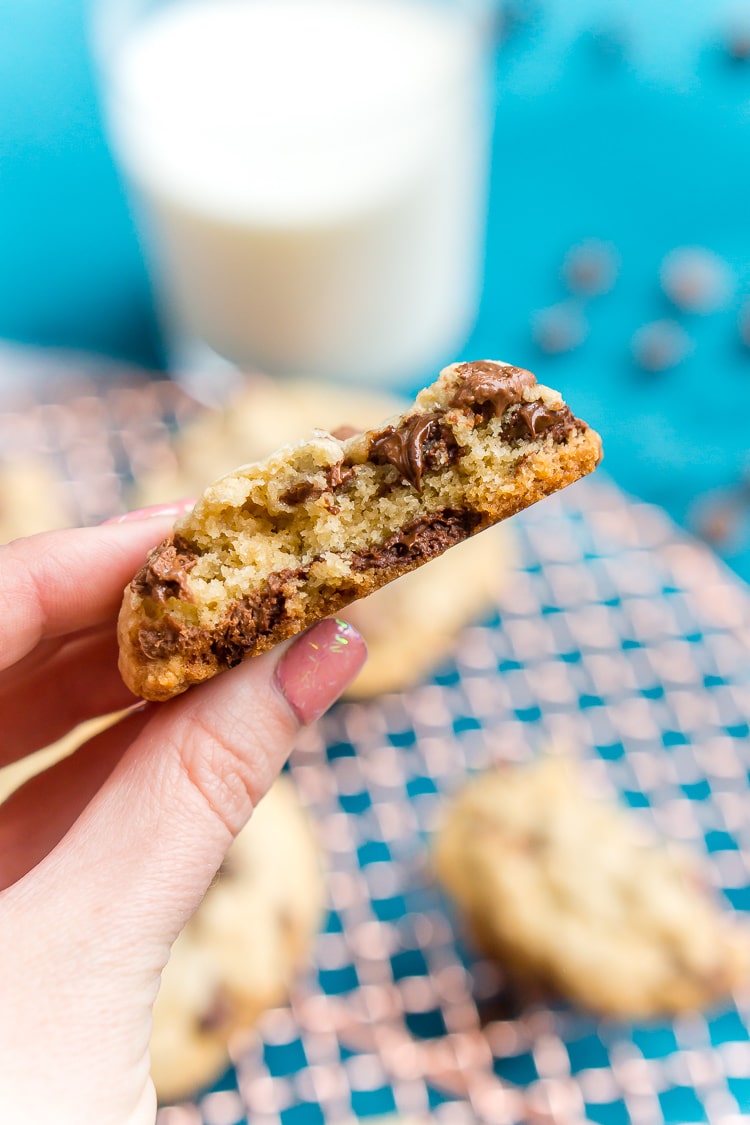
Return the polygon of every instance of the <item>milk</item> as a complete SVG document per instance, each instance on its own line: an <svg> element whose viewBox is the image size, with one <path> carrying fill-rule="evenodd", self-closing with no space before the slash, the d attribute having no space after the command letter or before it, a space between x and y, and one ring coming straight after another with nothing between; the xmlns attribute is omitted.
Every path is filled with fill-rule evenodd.
<svg viewBox="0 0 750 1125"><path fill-rule="evenodd" d="M468 20L437 0L186 0L166 6L135 24L110 62L109 116L115 146L133 184L165 321L178 360L197 340L236 365L349 380L393 382L423 374L452 357L469 333L478 305L486 199L488 120L484 69L476 30Z"/></svg>

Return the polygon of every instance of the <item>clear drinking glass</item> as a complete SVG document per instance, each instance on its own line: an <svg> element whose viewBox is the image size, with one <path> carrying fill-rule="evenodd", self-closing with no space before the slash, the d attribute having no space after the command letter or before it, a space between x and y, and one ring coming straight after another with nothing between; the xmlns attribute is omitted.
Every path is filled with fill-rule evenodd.
<svg viewBox="0 0 750 1125"><path fill-rule="evenodd" d="M477 313L482 274L491 118L487 63L480 20L474 7L458 0L98 0L93 23L111 142L128 182L164 328L168 352L175 370L213 369L217 357L240 368L391 385L412 382L452 359L466 341Z"/></svg>

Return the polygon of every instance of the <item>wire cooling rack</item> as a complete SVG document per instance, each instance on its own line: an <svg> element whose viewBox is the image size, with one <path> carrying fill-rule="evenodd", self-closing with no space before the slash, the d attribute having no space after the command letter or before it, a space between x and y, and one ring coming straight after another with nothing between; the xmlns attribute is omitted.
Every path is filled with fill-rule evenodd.
<svg viewBox="0 0 750 1125"><path fill-rule="evenodd" d="M486 623L463 631L453 659L429 683L370 702L341 704L299 739L290 767L303 801L313 813L328 859L329 917L315 948L313 969L296 985L289 1008L268 1012L255 1032L232 1044L233 1070L197 1103L161 1109L158 1125L345 1125L360 1116L392 1112L430 1116L443 1125L571 1125L588 1120L612 1125L705 1122L734 1125L750 1117L750 997L669 1023L634 1025L594 1020L566 1007L514 1009L500 969L469 951L430 874L428 842L447 796L468 773L500 760L526 760L553 744L584 758L595 781L618 792L644 822L705 855L709 879L736 910L750 910L750 727L750 593L707 549L681 535L657 509L630 500L602 478L581 483L515 519L519 553L512 578ZM0 414L0 447L6 455L40 449L63 478L72 518L89 523L123 508L131 481L170 458L170 432L198 408L170 383L118 377L104 384L89 377L61 380L43 399L16 403Z"/></svg>

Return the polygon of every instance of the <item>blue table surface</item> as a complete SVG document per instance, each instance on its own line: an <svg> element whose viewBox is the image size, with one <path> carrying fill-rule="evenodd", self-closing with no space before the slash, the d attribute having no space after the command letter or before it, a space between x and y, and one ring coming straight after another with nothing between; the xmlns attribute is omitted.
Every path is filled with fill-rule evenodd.
<svg viewBox="0 0 750 1125"><path fill-rule="evenodd" d="M688 527L695 496L735 486L750 468L750 349L742 347L737 329L738 309L750 290L750 63L733 63L721 49L724 9L712 0L577 0L509 0L516 30L497 53L497 110L485 289L480 319L465 355L498 355L531 367L570 396L577 412L603 431L608 471L629 491L663 505ZM161 355L147 279L124 194L104 138L87 42L84 0L3 0L0 20L0 336L32 343L82 347L158 365ZM681 317L695 347L690 358L668 373L648 374L635 367L629 350L632 335L642 323L673 313L659 289L658 267L666 251L681 244L704 244L727 259L736 275L733 305L710 317ZM565 298L558 272L567 247L590 236L611 241L619 251L622 269L614 292L590 304L590 334L584 345L560 357L541 355L529 330L534 311ZM750 518L725 546L725 558L750 579Z"/></svg>

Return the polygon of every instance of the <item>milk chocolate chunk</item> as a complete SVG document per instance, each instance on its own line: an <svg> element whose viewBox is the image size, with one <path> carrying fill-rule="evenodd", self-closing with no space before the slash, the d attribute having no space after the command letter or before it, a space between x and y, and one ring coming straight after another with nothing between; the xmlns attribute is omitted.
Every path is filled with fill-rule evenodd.
<svg viewBox="0 0 750 1125"><path fill-rule="evenodd" d="M132 581L141 594L163 605L171 597L191 600L187 581L189 572L196 564L197 558L190 545L179 537L165 540L151 552L146 563Z"/></svg>
<svg viewBox="0 0 750 1125"><path fill-rule="evenodd" d="M213 644L213 651L220 662L231 667L237 664L255 648L260 637L267 636L281 622L286 610L286 601L295 588L294 580L301 572L288 569L269 576L263 588L233 605L228 612Z"/></svg>
<svg viewBox="0 0 750 1125"><path fill-rule="evenodd" d="M354 473L354 467L344 459L329 467L327 471L327 478L329 489L335 489L347 483Z"/></svg>
<svg viewBox="0 0 750 1125"><path fill-rule="evenodd" d="M502 428L502 437L508 441L535 439L543 434L551 436L555 442L561 442L580 426L566 405L555 411L541 401L523 404Z"/></svg>
<svg viewBox="0 0 750 1125"><path fill-rule="evenodd" d="M312 480L302 480L291 486L280 498L281 502L292 507L305 502L312 497L321 495L326 489L334 490L346 484L354 473L354 468L345 458L328 468L325 477L325 485Z"/></svg>
<svg viewBox="0 0 750 1125"><path fill-rule="evenodd" d="M397 428L390 426L372 439L369 451L369 460L376 464L390 464L395 467L403 479L412 485L419 493L422 489L422 477L425 468L443 467L459 458L460 450L448 426L442 421L443 415L439 411L410 416Z"/></svg>
<svg viewBox="0 0 750 1125"><path fill-rule="evenodd" d="M415 562L424 562L442 553L450 547L467 538L478 528L481 518L478 513L465 509L446 509L422 516L413 521L387 540L382 545L367 552L356 555L351 559L353 570L378 569L395 566L407 558Z"/></svg>
<svg viewBox="0 0 750 1125"><path fill-rule="evenodd" d="M147 659L167 659L178 654L184 655L194 649L201 632L167 615L154 625L142 625L138 631L137 640L140 650Z"/></svg>
<svg viewBox="0 0 750 1125"><path fill-rule="evenodd" d="M491 407L496 417L500 417L510 405L524 401L523 391L536 385L536 378L531 372L523 368L486 361L462 364L456 369L464 379L453 399L453 405L460 407Z"/></svg>
<svg viewBox="0 0 750 1125"><path fill-rule="evenodd" d="M281 502L290 506L295 506L306 501L321 492L321 488L313 480L302 480L288 489L280 498Z"/></svg>

